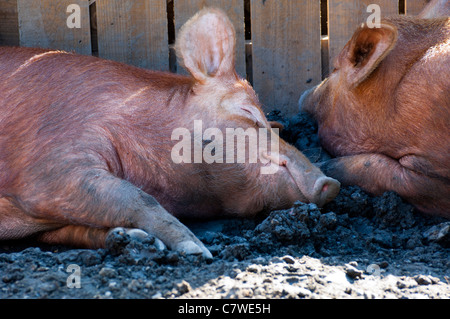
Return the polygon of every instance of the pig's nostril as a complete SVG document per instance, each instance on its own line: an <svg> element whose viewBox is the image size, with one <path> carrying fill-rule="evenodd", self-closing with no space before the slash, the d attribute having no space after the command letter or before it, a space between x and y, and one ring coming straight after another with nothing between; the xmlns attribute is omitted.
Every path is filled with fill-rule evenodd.
<svg viewBox="0 0 450 319"><path fill-rule="evenodd" d="M322 188L322 192L327 192L328 188L329 188L329 184L327 183L325 184L324 184Z"/></svg>

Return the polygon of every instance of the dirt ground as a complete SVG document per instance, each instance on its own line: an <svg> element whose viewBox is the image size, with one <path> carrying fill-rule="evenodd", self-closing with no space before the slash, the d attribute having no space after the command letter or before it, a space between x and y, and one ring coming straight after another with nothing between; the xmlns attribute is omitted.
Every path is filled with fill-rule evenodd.
<svg viewBox="0 0 450 319"><path fill-rule="evenodd" d="M208 263L196 256L187 256L167 250L156 250L153 237L139 242L119 232L108 239L108 248L96 250L75 249L57 246L40 246L28 241L0 242L0 299L21 298L264 298L450 298L450 220L423 216L394 193L386 193L382 196L372 197L357 187L343 187L336 200L319 210L314 204L296 203L292 209L271 212L254 220L236 219L186 223L211 251L214 257L213 261ZM275 112L269 116L274 120L280 120L286 125L282 136L300 149L314 162L325 160L327 155L318 144L315 124L304 114L286 122Z"/></svg>

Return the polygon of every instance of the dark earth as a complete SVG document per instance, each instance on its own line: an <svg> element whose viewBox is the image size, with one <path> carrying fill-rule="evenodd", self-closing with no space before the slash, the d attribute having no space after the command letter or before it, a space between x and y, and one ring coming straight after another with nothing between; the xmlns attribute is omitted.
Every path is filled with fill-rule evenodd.
<svg viewBox="0 0 450 319"><path fill-rule="evenodd" d="M271 212L256 219L234 219L207 221L184 221L204 243L214 256L212 261L207 262L198 256L189 256L168 250L157 250L153 237L138 241L119 231L108 237L106 249L90 250L59 246L42 246L31 240L0 242L0 299L23 298L253 298L426 298L450 299L450 221L441 218L424 216L391 191L375 198L357 187L343 187L337 199L320 209L316 205L297 202L292 209ZM270 120L278 120L286 126L281 136L300 149L315 163L329 158L319 144L316 124L306 115L300 115L285 121L278 111L268 115Z"/></svg>

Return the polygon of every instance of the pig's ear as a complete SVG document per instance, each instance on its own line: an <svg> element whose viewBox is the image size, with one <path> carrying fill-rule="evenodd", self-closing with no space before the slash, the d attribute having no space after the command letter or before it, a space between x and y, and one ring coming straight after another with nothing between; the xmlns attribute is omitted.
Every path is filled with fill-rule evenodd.
<svg viewBox="0 0 450 319"><path fill-rule="evenodd" d="M394 25L387 23L382 23L380 28L370 28L364 25L355 32L352 38L347 44L341 52L336 61L336 68L340 69L344 72L346 80L350 88L355 88L367 78L394 47L397 40L397 29Z"/></svg>
<svg viewBox="0 0 450 319"><path fill-rule="evenodd" d="M235 63L234 59L235 41L235 31L233 25L224 12L218 9L208 8L200 11L187 22L181 29L178 37L176 46L177 54L182 60L185 67L197 81L202 82L206 81L210 77L216 77L235 74Z"/></svg>

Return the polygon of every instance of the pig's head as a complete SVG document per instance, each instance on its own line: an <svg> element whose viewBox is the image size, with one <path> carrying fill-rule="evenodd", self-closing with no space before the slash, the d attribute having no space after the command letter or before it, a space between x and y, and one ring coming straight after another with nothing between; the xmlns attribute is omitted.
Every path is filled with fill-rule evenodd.
<svg viewBox="0 0 450 319"><path fill-rule="evenodd" d="M251 216L261 211L290 207L296 201L311 202L321 206L333 199L338 194L340 186L339 182L326 176L294 147L286 143L274 133L262 110L256 94L248 82L238 77L235 71L235 30L229 19L222 11L208 8L201 11L185 24L181 30L177 42L177 53L194 79L194 83L186 107L187 115L184 124L192 126L193 120L201 120L203 127L203 150L214 156L218 155L219 160L211 163L205 163L205 159L193 169L202 175L201 186L208 199L196 199L200 206L201 200L209 201L206 205L211 211L217 206L221 206L221 210L227 213L244 216ZM237 134L239 129L250 134L256 131L256 140L247 139L244 145L233 139L232 147L226 133L233 129ZM245 161L241 162L237 159L237 152L246 149ZM215 134L208 128L217 128L222 134ZM231 162L228 157L230 151L235 153ZM272 141L278 142L278 146L271 145ZM256 162L249 159L256 155ZM251 149L255 143L260 144L255 148Z"/></svg>
<svg viewBox="0 0 450 319"><path fill-rule="evenodd" d="M381 78L381 75L376 75L377 69L396 44L398 35L396 26L388 22L382 22L380 28L370 28L365 25L358 28L351 39L334 60L334 69L330 76L317 86L304 92L300 98L299 103L300 110L312 114L319 124L319 136L324 147L334 155L339 155L339 148L343 143L339 139L339 134L335 133L340 127L344 131L355 122L362 125L361 120L358 116L366 113L382 111L382 109L373 110L373 101L383 99L382 95L374 97L375 94L384 93L383 89L395 84L398 75L390 72L390 77Z"/></svg>

